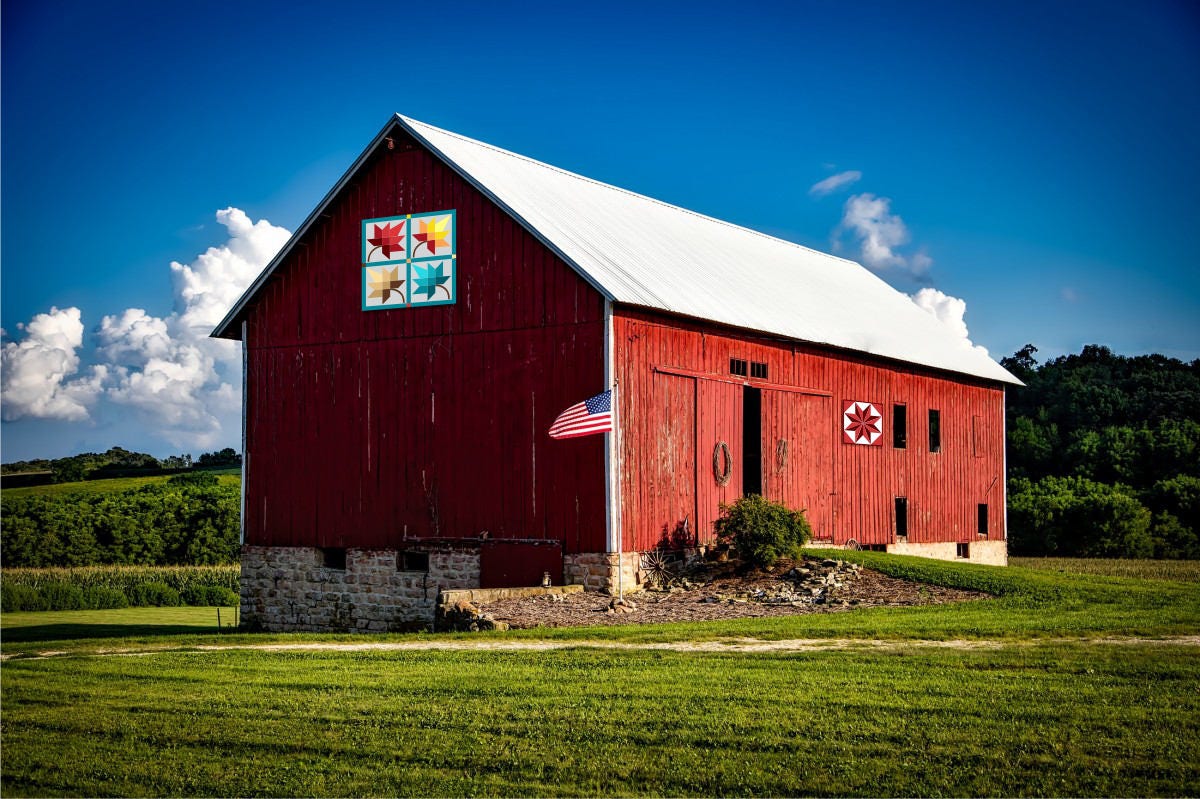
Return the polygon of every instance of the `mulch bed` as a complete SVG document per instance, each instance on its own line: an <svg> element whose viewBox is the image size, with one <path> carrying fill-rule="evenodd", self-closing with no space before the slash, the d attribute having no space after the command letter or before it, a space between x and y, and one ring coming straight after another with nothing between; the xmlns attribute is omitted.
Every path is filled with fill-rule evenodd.
<svg viewBox="0 0 1200 799"><path fill-rule="evenodd" d="M681 570L667 589L653 589L627 594L623 602L604 594L586 593L501 600L479 605L479 611L514 628L556 627L699 621L840 612L864 607L929 605L985 598L987 594L905 581L840 561L809 559L798 561L782 560L770 571L742 569L737 563L700 563Z"/></svg>

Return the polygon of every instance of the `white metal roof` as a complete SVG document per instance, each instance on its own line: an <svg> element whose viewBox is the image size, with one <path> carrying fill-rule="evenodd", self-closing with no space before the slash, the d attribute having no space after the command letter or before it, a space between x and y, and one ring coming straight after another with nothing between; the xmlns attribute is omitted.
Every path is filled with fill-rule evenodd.
<svg viewBox="0 0 1200 799"><path fill-rule="evenodd" d="M859 264L608 185L397 114L395 120L449 165L507 210L613 302L660 310L807 342L828 345L1001 382L1020 384L1005 369ZM239 313L261 282L291 248L290 242L216 330L219 336ZM364 160L362 156L293 238L294 242Z"/></svg>

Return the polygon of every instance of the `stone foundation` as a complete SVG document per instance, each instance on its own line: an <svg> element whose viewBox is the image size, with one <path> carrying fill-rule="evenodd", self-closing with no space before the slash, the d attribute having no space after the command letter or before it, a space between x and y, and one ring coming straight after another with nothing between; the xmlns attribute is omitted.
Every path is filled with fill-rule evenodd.
<svg viewBox="0 0 1200 799"><path fill-rule="evenodd" d="M972 541L967 544L969 557L965 559L958 556L958 544L951 542L917 543L898 542L887 545L887 552L895 554L919 556L944 560L965 560L969 562L990 565L1006 566L1008 562L1007 541L1001 541L981 539Z"/></svg>
<svg viewBox="0 0 1200 799"><path fill-rule="evenodd" d="M623 592L628 593L641 590L642 577L640 568L641 554L636 552L623 553L583 553L564 555L564 581L570 585L582 585L585 590L599 591L614 595Z"/></svg>
<svg viewBox="0 0 1200 799"><path fill-rule="evenodd" d="M402 631L431 626L440 589L478 587L480 578L479 553L477 548L408 549L409 553L428 552L428 571L398 571L398 550L346 549L344 565L327 566L326 550L310 547L276 547L244 546L241 559L241 619L249 627L275 632L294 631Z"/></svg>
<svg viewBox="0 0 1200 799"><path fill-rule="evenodd" d="M957 560L988 565L1006 566L1008 562L1007 541L981 539L968 542L968 558L959 557L958 542L936 542L922 543L894 542L886 545L886 551L893 554L907 555L945 560ZM807 547L840 549L845 547L827 542L812 541Z"/></svg>

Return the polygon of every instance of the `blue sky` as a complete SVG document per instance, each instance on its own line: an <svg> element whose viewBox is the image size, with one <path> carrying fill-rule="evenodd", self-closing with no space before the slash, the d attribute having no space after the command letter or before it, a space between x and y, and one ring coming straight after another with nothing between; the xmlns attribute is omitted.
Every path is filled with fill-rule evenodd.
<svg viewBox="0 0 1200 799"><path fill-rule="evenodd" d="M202 341L215 306L300 222L394 111L648 195L864 262L903 292L936 289L929 306L999 358L1031 342L1048 358L1097 342L1127 354L1156 351L1189 360L1200 357L1200 274L1193 244L1200 221L1200 8L1192 2L599 4L473 3L415 6L393 4L117 2L6 3L2 21L2 325L5 331L2 460L57 456L118 445L162 455L239 446L240 364L238 353ZM825 193L811 187L837 175L842 185Z"/></svg>

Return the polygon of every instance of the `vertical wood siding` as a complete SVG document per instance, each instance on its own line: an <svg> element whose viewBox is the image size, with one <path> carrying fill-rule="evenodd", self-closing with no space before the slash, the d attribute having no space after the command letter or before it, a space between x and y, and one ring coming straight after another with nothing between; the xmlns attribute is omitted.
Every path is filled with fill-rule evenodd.
<svg viewBox="0 0 1200 799"><path fill-rule="evenodd" d="M603 299L574 272L464 180L414 142L397 133L395 150L379 149L262 290L247 312L247 449L254 465L247 484L246 544L393 547L411 538L474 538L486 530L493 539L560 539L566 552L604 550L604 459L603 436L552 442L545 433L559 411L604 388ZM454 305L367 312L361 310L361 219L447 209L457 209L457 301Z"/></svg>
<svg viewBox="0 0 1200 799"><path fill-rule="evenodd" d="M841 544L852 538L863 544L885 544L894 541L896 496L908 497L908 542L977 541L978 504L988 504L989 539L1004 539L1003 392L999 387L872 359L748 335L629 309L618 309L614 322L622 431L621 470L623 546L641 551L661 543L663 530L674 530L686 519L700 542L710 541L719 503L734 501L742 492L742 408L744 385L759 387L762 398L762 464L764 496L805 510L818 538ZM841 419L843 400L873 401L884 415L883 446L842 444ZM724 440L733 454L733 472L725 486L718 485L713 472L713 449ZM908 412L907 448L892 447L892 405L904 403ZM736 377L729 374L730 358L768 364L767 380ZM941 411L941 452L928 449L928 412L931 408ZM692 430L680 422L693 417Z"/></svg>

